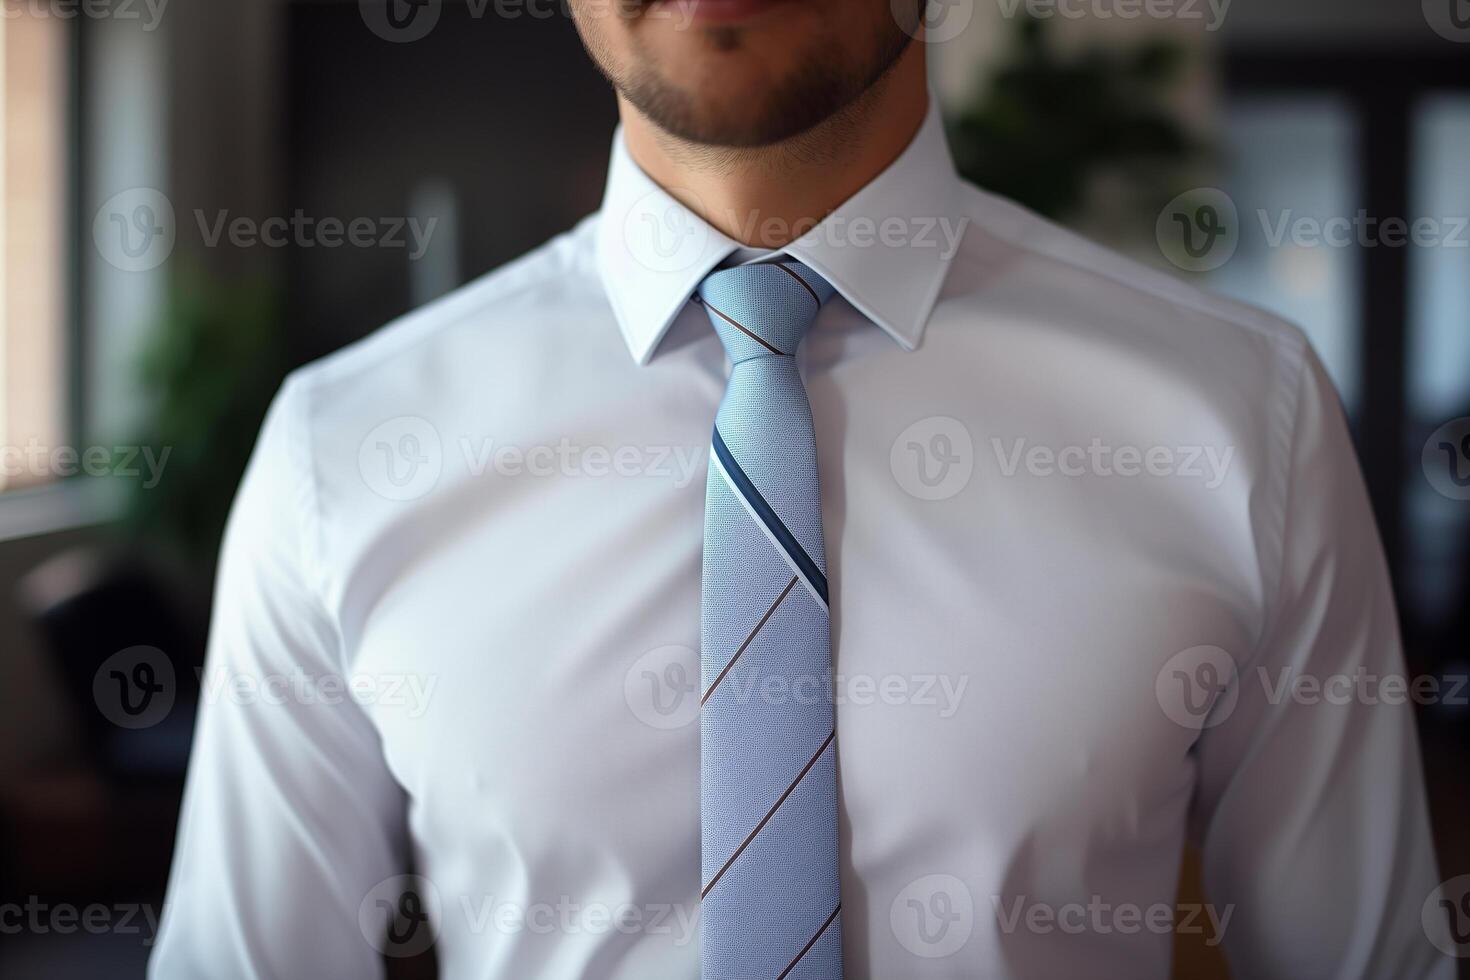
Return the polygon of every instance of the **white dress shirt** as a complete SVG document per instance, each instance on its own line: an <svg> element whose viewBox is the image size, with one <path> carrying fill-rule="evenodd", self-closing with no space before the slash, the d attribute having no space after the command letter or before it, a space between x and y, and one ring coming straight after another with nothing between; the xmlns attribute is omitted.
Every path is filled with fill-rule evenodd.
<svg viewBox="0 0 1470 980"><path fill-rule="evenodd" d="M787 250L837 289L799 354L815 417L832 600L846 974L848 978L1166 978L1185 840L1200 846L1209 908L1176 910L1181 923L1221 945L1241 980L1451 978L1454 964L1430 942L1435 865L1409 698L1385 566L1336 394L1298 329L1119 257L957 179L933 108L911 146L883 174ZM198 730L154 978L377 977L382 954L434 944L444 978L690 980L699 977L700 750L696 684L706 453L728 370L722 346L689 295L738 245L682 208L637 168L617 137L602 211L542 248L289 378L270 412L227 530ZM393 907L405 908L396 947L380 937ZM419 905L398 904L410 868Z"/></svg>

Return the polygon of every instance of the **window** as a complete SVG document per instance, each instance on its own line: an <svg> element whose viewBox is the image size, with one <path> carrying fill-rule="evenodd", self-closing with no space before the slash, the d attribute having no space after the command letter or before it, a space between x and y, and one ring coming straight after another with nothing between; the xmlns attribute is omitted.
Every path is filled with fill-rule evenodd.
<svg viewBox="0 0 1470 980"><path fill-rule="evenodd" d="M1290 233L1302 221L1320 224L1355 212L1361 194L1354 162L1358 135L1355 117L1345 101L1329 96L1304 95L1296 97L1236 100L1225 113L1224 142L1228 174L1224 188L1238 206L1241 229L1236 255L1210 278L1209 287L1253 305L1259 305L1304 328L1351 412L1358 408L1361 331L1358 282L1362 272L1359 245L1334 246Z"/></svg>
<svg viewBox="0 0 1470 980"><path fill-rule="evenodd" d="M1419 100L1411 116L1411 207L1414 215L1431 223L1426 244L1409 254L1407 442L1416 462L1428 455L1429 464L1449 465L1441 453L1447 430L1457 434L1467 427L1457 420L1470 416L1470 227L1470 184L1465 177L1465 161L1470 155L1470 93L1433 92ZM1470 514L1460 493L1447 494L1410 469L1408 496L1408 545L1412 576L1407 597L1431 634L1455 632L1455 615L1465 615L1459 605L1470 584L1464 579L1470 566ZM1464 460L1455 454L1456 473L1463 473Z"/></svg>
<svg viewBox="0 0 1470 980"><path fill-rule="evenodd" d="M10 13L0 19L0 76L4 79L0 102L0 260L0 492L48 483L57 474L56 452L67 444L68 422L66 275L67 259L66 210L68 102L66 97L69 38L66 22L54 17Z"/></svg>

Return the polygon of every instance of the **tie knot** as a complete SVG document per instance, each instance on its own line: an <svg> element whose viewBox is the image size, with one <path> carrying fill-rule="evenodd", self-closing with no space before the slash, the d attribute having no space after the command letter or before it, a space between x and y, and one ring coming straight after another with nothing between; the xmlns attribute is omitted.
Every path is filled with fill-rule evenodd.
<svg viewBox="0 0 1470 980"><path fill-rule="evenodd" d="M824 302L834 293L832 287L812 270L793 259L785 258L778 262L756 263L719 270L705 277L696 293L734 364L759 357L793 356Z"/></svg>

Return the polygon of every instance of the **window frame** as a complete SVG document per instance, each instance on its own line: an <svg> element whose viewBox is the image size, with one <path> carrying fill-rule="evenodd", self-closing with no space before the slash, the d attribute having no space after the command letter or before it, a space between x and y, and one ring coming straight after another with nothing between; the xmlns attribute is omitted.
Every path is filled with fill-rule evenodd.
<svg viewBox="0 0 1470 980"><path fill-rule="evenodd" d="M1385 50L1354 48L1307 54L1288 49L1227 48L1223 62L1223 87L1226 99L1258 99L1279 96L1324 95L1342 99L1354 111L1358 127L1356 168L1361 180L1361 206L1372 216L1410 216L1414 108L1421 97L1440 92L1470 92L1470 53L1430 46ZM1359 410L1352 420L1353 433L1393 580L1401 588L1406 579L1406 538L1408 522L1404 473L1418 468L1418 447L1407 440L1410 307L1409 248L1362 248L1361 253Z"/></svg>

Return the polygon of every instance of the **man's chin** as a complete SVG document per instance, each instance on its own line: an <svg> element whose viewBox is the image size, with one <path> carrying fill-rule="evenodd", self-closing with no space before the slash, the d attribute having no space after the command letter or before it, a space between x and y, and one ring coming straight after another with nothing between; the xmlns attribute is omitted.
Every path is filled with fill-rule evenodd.
<svg viewBox="0 0 1470 980"><path fill-rule="evenodd" d="M777 93L765 93L736 102L729 100L723 91L717 94L679 90L666 87L654 90L641 86L638 90L624 93L638 110L664 131L685 142L713 147L754 149L776 145L797 136L820 123L830 113L827 105L802 105Z"/></svg>
<svg viewBox="0 0 1470 980"><path fill-rule="evenodd" d="M869 51L849 52L834 43L817 3L793 0L773 5L774 14L756 12L736 26L706 22L681 30L674 19L678 6L657 3L653 9L673 9L669 19L644 21L631 36L635 56L629 60L630 74L614 80L624 97L660 129L687 142L715 147L752 149L777 145L797 137L829 119L871 87L903 53L912 38L895 27L875 39ZM732 1L718 9L725 13L744 8Z"/></svg>
<svg viewBox="0 0 1470 980"><path fill-rule="evenodd" d="M801 62L802 68L778 77L763 63L732 62L717 66L702 61L684 79L669 71L643 70L620 89L629 102L662 130L686 142L717 147L752 149L780 144L812 129L841 109L861 88L836 65L814 57Z"/></svg>

